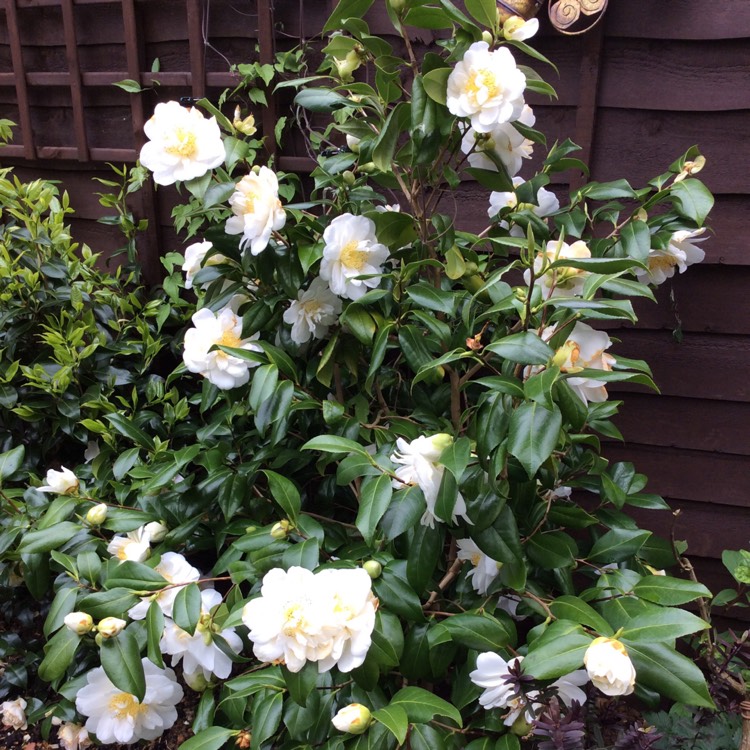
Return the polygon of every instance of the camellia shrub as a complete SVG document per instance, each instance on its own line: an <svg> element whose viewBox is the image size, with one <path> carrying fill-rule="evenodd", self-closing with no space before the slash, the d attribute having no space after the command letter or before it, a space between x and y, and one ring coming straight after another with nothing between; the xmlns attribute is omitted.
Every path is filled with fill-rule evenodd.
<svg viewBox="0 0 750 750"><path fill-rule="evenodd" d="M53 466L28 489L14 488L0 555L26 585L47 569L53 591L28 586L47 608L44 654L28 666L51 690L34 714L64 721L57 736L67 750L93 738L101 743L155 740L176 723L187 694L200 692L187 750L324 748L328 750L585 747L583 716L596 695L713 706L702 673L675 642L708 626L681 606L709 594L704 585L663 574L675 557L670 543L637 526L628 509L666 509L632 464L607 462L600 437L618 438L610 383L653 385L647 363L624 357L599 322L636 320L631 301L704 257L699 245L713 197L694 175L704 162L694 148L646 185L590 182L564 196L548 188L554 174L583 166L571 141L547 144L524 97L530 92L552 94L552 88L521 60L547 61L527 43L535 24L497 15L495 0L466 0L466 13L447 1L390 0L386 5L398 45L371 34L363 17L372 0L341 0L327 23L323 60L317 73L279 84L291 90L317 164L308 183L251 160L258 150L253 123L240 112L232 121L207 100L191 110L165 102L153 114L141 160L159 185L186 181L194 242L185 250L183 286L197 296L195 311L183 334L181 364L155 384L151 399L85 423L106 447L89 465ZM487 223L480 231L461 222L462 182L470 178L486 189ZM439 44L417 57L408 33L411 27L442 30ZM2 705L6 724L21 726L29 696L12 693ZM179 310L177 256L168 254L167 305ZM3 482L19 483L18 474L3 469L22 449L15 445L0 458ZM545 155L537 174L519 176L531 151Z"/></svg>

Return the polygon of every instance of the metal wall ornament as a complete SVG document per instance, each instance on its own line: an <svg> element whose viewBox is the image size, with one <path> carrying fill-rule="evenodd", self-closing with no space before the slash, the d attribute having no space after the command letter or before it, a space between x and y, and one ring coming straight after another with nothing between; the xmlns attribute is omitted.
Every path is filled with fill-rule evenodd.
<svg viewBox="0 0 750 750"><path fill-rule="evenodd" d="M572 35L582 34L588 31L601 21L608 4L608 0L557 0L557 2L551 3L548 8L548 15L555 28L563 34ZM570 30L581 20L581 15L585 16L588 20L593 18L592 22L586 24L582 29Z"/></svg>

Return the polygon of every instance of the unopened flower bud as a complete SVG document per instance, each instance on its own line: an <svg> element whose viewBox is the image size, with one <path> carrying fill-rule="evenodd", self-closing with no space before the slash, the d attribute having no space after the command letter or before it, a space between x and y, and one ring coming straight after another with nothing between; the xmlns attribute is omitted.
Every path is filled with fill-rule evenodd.
<svg viewBox="0 0 750 750"><path fill-rule="evenodd" d="M406 0L388 0L391 9L398 14L404 10L406 6Z"/></svg>
<svg viewBox="0 0 750 750"><path fill-rule="evenodd" d="M250 136L254 135L257 131L254 116L251 114L243 119L241 116L241 110L239 106L237 106L234 114L233 127L239 132L245 135Z"/></svg>
<svg viewBox="0 0 750 750"><path fill-rule="evenodd" d="M357 171L366 174L370 174L374 173L378 171L376 166L373 161L359 166Z"/></svg>
<svg viewBox="0 0 750 750"><path fill-rule="evenodd" d="M64 621L64 625L70 630L79 635L83 635L91 631L94 627L93 618L88 613L80 612L73 612L65 616Z"/></svg>
<svg viewBox="0 0 750 750"><path fill-rule="evenodd" d="M183 675L184 680L191 689L197 692L203 692L210 686L210 682L205 677L201 669L200 668L193 672L184 672Z"/></svg>
<svg viewBox="0 0 750 750"><path fill-rule="evenodd" d="M356 182L356 177L351 170L345 170L342 174L342 178L344 182L347 186L351 186Z"/></svg>
<svg viewBox="0 0 750 750"><path fill-rule="evenodd" d="M382 572L382 565L378 561L374 560L367 560L363 565L364 569L373 580L379 578Z"/></svg>
<svg viewBox="0 0 750 750"><path fill-rule="evenodd" d="M491 46L494 44L494 38L491 32L486 30L482 32L482 40L486 43Z"/></svg>
<svg viewBox="0 0 750 750"><path fill-rule="evenodd" d="M99 634L105 639L111 638L117 636L126 626L126 621L115 617L106 617L99 622L96 627Z"/></svg>
<svg viewBox="0 0 750 750"><path fill-rule="evenodd" d="M352 703L339 710L337 714L333 717L332 722L339 731L355 734L361 734L365 732L372 721L372 716L370 710L364 705L357 703Z"/></svg>
<svg viewBox="0 0 750 750"><path fill-rule="evenodd" d="M272 528L270 534L275 539L283 539L287 537L292 528L291 521L284 519L275 524Z"/></svg>
<svg viewBox="0 0 750 750"><path fill-rule="evenodd" d="M441 452L443 451L453 444L453 438L450 434L444 433L438 433L429 438L430 442L435 450Z"/></svg>
<svg viewBox="0 0 750 750"><path fill-rule="evenodd" d="M346 142L347 146L353 153L358 154L360 150L360 143L361 139L347 133L346 138Z"/></svg>
<svg viewBox="0 0 750 750"><path fill-rule="evenodd" d="M92 526L100 526L106 520L108 513L108 508L106 504L100 503L89 509L85 517L86 522Z"/></svg>
<svg viewBox="0 0 750 750"><path fill-rule="evenodd" d="M163 541L169 531L167 526L161 522L151 522L145 525L144 530L150 542L157 543Z"/></svg>

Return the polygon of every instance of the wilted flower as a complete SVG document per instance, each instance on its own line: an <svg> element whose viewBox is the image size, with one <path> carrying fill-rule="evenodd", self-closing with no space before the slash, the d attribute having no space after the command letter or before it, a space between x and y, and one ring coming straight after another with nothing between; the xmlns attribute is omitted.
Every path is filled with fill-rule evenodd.
<svg viewBox="0 0 750 750"><path fill-rule="evenodd" d="M96 628L98 632L103 638L108 639L117 636L126 626L126 621L119 618L110 616L102 619L97 625Z"/></svg>
<svg viewBox="0 0 750 750"><path fill-rule="evenodd" d="M422 524L433 528L436 519L435 510L438 494L445 468L437 463L441 454L452 442L452 436L445 434L439 434L429 437L421 436L410 442L398 437L396 445L397 451L390 456L390 460L401 465L395 472L397 478L392 481L394 487L399 488L406 484L419 486L425 498L427 508L421 519ZM456 523L459 516L469 522L465 501L462 495L458 493L451 520Z"/></svg>
<svg viewBox="0 0 750 750"><path fill-rule="evenodd" d="M279 189L277 175L270 169L264 166L242 178L236 185L236 189L228 201L234 215L226 221L225 232L232 235L243 234L239 247L244 249L249 244L252 255L258 255L267 247L272 232L284 228L286 216L278 195Z"/></svg>
<svg viewBox="0 0 750 750"><path fill-rule="evenodd" d="M234 116L232 124L235 129L244 135L250 136L254 135L257 131L255 124L255 117L251 114L242 119L241 109L238 104L235 109Z"/></svg>
<svg viewBox="0 0 750 750"><path fill-rule="evenodd" d="M107 547L108 553L122 561L128 560L138 562L142 562L150 556L150 539L143 526L136 530L128 532L126 536L115 536L110 542Z"/></svg>
<svg viewBox="0 0 750 750"><path fill-rule="evenodd" d="M584 663L589 676L594 685L606 695L612 696L629 695L634 691L636 672L625 647L619 640L603 637L595 638L584 654Z"/></svg>
<svg viewBox="0 0 750 750"><path fill-rule="evenodd" d="M352 734L361 734L365 732L372 722L372 716L370 710L364 705L357 703L351 703L338 711L332 719L334 726L340 731Z"/></svg>
<svg viewBox="0 0 750 750"><path fill-rule="evenodd" d="M211 610L221 604L222 596L213 589L201 590L201 616L193 636L171 621L167 622L160 644L162 652L172 656L172 666L176 666L182 658L183 670L186 675L192 675L200 672L207 682L213 677L226 679L231 673L232 660L213 640L215 633L224 639L234 653L239 653L242 647L242 641L233 628L229 628L219 631L212 628Z"/></svg>
<svg viewBox="0 0 750 750"><path fill-rule="evenodd" d="M530 38L536 34L539 28L539 23L538 19L534 18L526 20L519 16L511 16L503 23L502 32L506 40L520 41L524 41Z"/></svg>
<svg viewBox="0 0 750 750"><path fill-rule="evenodd" d="M153 116L145 123L144 132L150 140L142 148L139 156L141 164L153 173L154 181L160 185L170 185L177 181L186 181L200 177L210 170L222 164L225 158L225 151L219 128L215 118L206 118L197 108L185 108L175 101L157 104Z"/></svg>
<svg viewBox="0 0 750 750"><path fill-rule="evenodd" d="M461 141L461 149L466 154L471 167L497 171L499 161L511 177L520 171L523 160L532 158L534 143L523 135L510 123L500 123L486 133L478 133L470 127ZM524 105L520 115L515 122L531 127L535 124L535 117L530 106Z"/></svg>
<svg viewBox="0 0 750 750"><path fill-rule="evenodd" d="M3 725L15 729L23 730L27 728L27 722L25 712L25 708L27 707L27 703L24 699L20 697L12 701L4 701L0 706L1 715L0 719Z"/></svg>
<svg viewBox="0 0 750 750"><path fill-rule="evenodd" d="M99 526L107 519L108 513L108 506L104 503L100 503L90 508L87 512L85 518L86 522L93 526Z"/></svg>
<svg viewBox="0 0 750 750"><path fill-rule="evenodd" d="M382 273L382 267L389 255L388 247L377 242L375 223L366 217L345 213L335 218L324 231L323 238L325 245L320 271L320 277L329 283L331 291L338 296L356 300L365 294L368 288L376 288L381 281L377 278L359 279L363 275L376 275Z"/></svg>
<svg viewBox="0 0 750 750"><path fill-rule="evenodd" d="M298 299L291 302L290 307L284 312L283 320L292 326L290 335L293 341L298 344L304 344L312 338L324 338L330 326L334 324L337 320L342 308L341 300L330 289L327 283L321 277L316 277L312 282L307 290L301 290L298 295Z"/></svg>
<svg viewBox="0 0 750 750"><path fill-rule="evenodd" d="M92 617L88 613L82 612L72 612L65 616L63 621L65 626L70 630L79 635L83 635L90 632L94 626Z"/></svg>
<svg viewBox="0 0 750 750"><path fill-rule="evenodd" d="M525 75L518 68L511 52L505 47L490 52L488 43L483 41L472 44L450 74L447 84L447 105L450 112L460 117L470 117L472 127L479 133L490 133L496 124L517 120L521 114L524 103L523 96L526 84Z"/></svg>
<svg viewBox="0 0 750 750"><path fill-rule="evenodd" d="M469 575L474 589L481 595L487 594L489 588L501 569L501 564L482 552L472 539L457 539L457 559L471 561L473 567Z"/></svg>
<svg viewBox="0 0 750 750"><path fill-rule="evenodd" d="M216 313L207 308L202 308L192 316L193 327L185 333L183 359L188 370L202 375L219 388L223 390L228 390L246 384L250 377L250 369L257 366L257 362L251 362L218 350L210 351L212 347L220 345L255 352L263 351L251 341L258 338L258 334L248 339L242 339L242 320L229 306Z"/></svg>
<svg viewBox="0 0 750 750"><path fill-rule="evenodd" d="M146 692L142 703L133 695L122 691L111 682L101 666L87 673L87 684L79 690L76 699L76 709L87 718L85 726L89 733L95 734L101 744L116 743L128 744L142 740L154 740L177 721L176 704L183 698L183 691L171 669L160 669L144 657L142 661L146 682Z"/></svg>
<svg viewBox="0 0 750 750"><path fill-rule="evenodd" d="M61 471L57 471L53 469L48 470L46 474L46 480L47 484L36 488L40 492L45 493L74 494L78 489L79 485L79 481L73 472L61 465Z"/></svg>
<svg viewBox="0 0 750 750"><path fill-rule="evenodd" d="M636 269L635 272L640 282L658 285L674 276L676 267L681 274L692 264L701 262L705 257L705 252L694 243L704 242L706 238L694 239L705 231L705 227L690 231L682 230L673 233L666 249L651 249L647 258L648 270Z"/></svg>
<svg viewBox="0 0 750 750"><path fill-rule="evenodd" d="M340 80L345 83L353 81L352 73L362 65L363 60L361 55L355 47L349 51L343 58L333 56L333 62Z"/></svg>
<svg viewBox="0 0 750 750"><path fill-rule="evenodd" d="M535 282L541 287L543 299L548 299L558 297L572 297L581 294L587 276L589 272L571 267L560 267L553 269L548 268L549 264L563 260L579 260L591 258L591 253L585 242L579 240L569 245L561 241L549 241L544 252L538 254L534 262ZM527 285L531 280L531 272L527 269L524 273L524 279Z"/></svg>
<svg viewBox="0 0 750 750"><path fill-rule="evenodd" d="M282 661L291 672L299 672L308 660L317 662L319 672L325 672L336 666L341 672L349 672L363 663L371 643L371 635L374 627L377 599L371 594L371 579L363 569L331 569L315 574L303 568L294 566L287 571L277 568L270 571L264 577L260 597L252 600L244 607L242 618L249 629L255 656L262 661Z"/></svg>
<svg viewBox="0 0 750 750"><path fill-rule="evenodd" d="M194 243L187 247L184 254L185 259L182 269L185 274L185 289L192 289L195 275L202 269L207 254L213 248L213 244L209 241L203 241ZM226 261L226 257L220 254L213 254L208 262L208 266Z"/></svg>
<svg viewBox="0 0 750 750"><path fill-rule="evenodd" d="M200 571L188 563L183 555L173 552L165 552L159 562L154 568L166 581L169 586L148 597L143 597L139 603L135 605L128 611L128 615L131 619L140 620L145 618L151 601L156 600L166 617L172 617L172 609L174 601L182 586L197 582L200 578Z"/></svg>
<svg viewBox="0 0 750 750"><path fill-rule="evenodd" d="M58 728L58 740L63 750L84 750L93 744L84 726L71 722L65 722Z"/></svg>

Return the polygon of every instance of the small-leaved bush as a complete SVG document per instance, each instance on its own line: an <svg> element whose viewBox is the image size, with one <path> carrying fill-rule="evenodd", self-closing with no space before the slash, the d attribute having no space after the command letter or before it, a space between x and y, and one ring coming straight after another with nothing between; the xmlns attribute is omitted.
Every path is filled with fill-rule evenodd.
<svg viewBox="0 0 750 750"><path fill-rule="evenodd" d="M448 1L392 0L384 4L399 44L371 34L362 17L372 1L341 0L328 22L319 71L278 84L294 91L297 122L317 161L308 182L254 160L261 153L254 126L240 111L232 120L207 100L192 109L162 102L150 120L141 162L161 184L184 183L191 198L176 220L201 236L185 250L183 282L176 254L166 254L165 296L149 301L96 270L86 249L76 255L61 220L66 207L47 184L34 188L55 209L39 244L21 216L4 257L14 285L3 299L20 334L3 345L4 454L0 458L4 509L0 551L5 576L47 604L44 655L27 666L51 688L43 709L107 743L155 739L175 724L185 691L201 692L186 750L228 747L421 750L535 747L545 731L597 693L712 707L702 672L676 648L676 639L705 630L708 624L682 606L710 594L700 583L662 574L675 560L671 543L637 526L629 510L667 508L631 463L609 463L600 437L617 438L612 383L653 384L647 363L624 357L598 323L636 321L632 301L704 256L697 243L713 199L695 175L704 161L694 148L645 185L590 182L564 196L547 188L558 173L585 169L572 142L547 144L523 95L554 92L521 58L547 64L524 40L534 28L498 15L494 0L467 0L465 13ZM463 186L471 178L486 192L484 228L465 222ZM24 491L23 451L41 451L51 471ZM412 28L439 30L440 43L418 57L408 34ZM63 260L32 263L44 242L63 244ZM194 292L193 319L170 342L162 332L179 326ZM545 155L536 174L518 177L530 152ZM569 747L584 747L584 735L567 720ZM159 367L162 352L182 353L179 367ZM100 453L85 465L80 448L97 440Z"/></svg>

